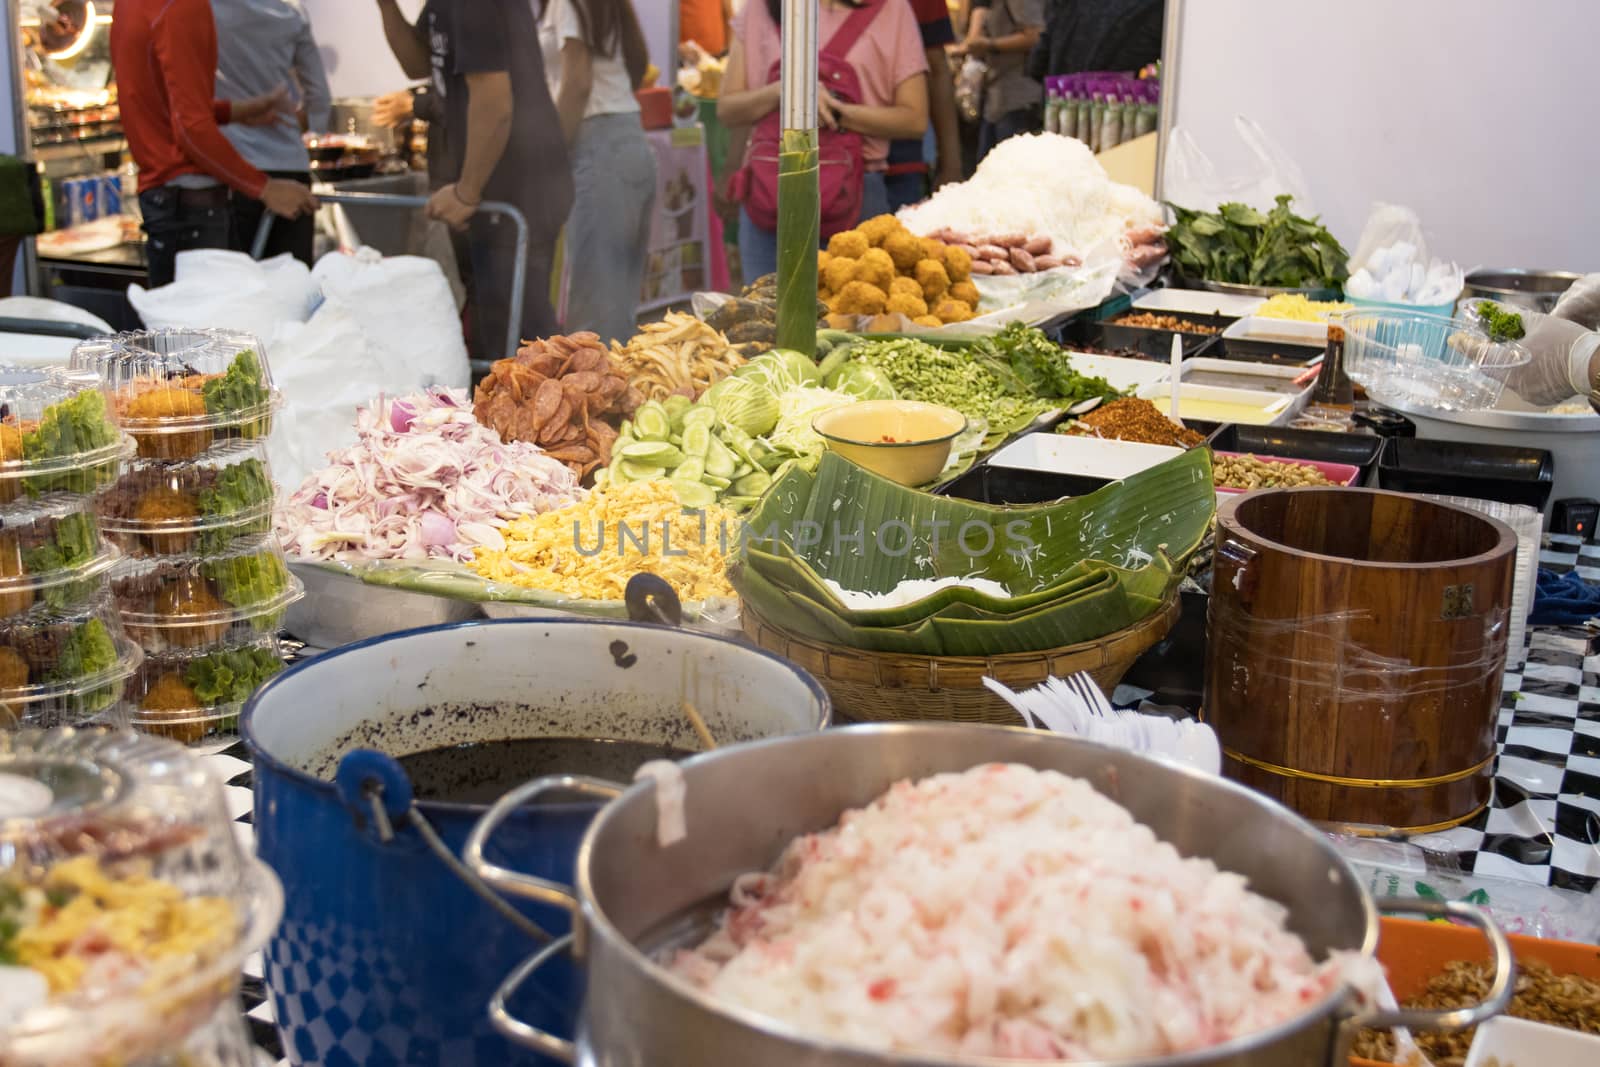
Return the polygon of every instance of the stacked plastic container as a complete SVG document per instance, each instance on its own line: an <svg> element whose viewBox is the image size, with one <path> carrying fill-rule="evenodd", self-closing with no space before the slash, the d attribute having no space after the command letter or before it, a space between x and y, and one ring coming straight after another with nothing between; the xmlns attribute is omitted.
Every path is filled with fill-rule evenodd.
<svg viewBox="0 0 1600 1067"><path fill-rule="evenodd" d="M5 952L4 1025L0 1025L0 1063L31 1067L252 1067L254 1055L237 1001L242 963L268 938L282 915L282 890L271 871L242 852L217 782L191 755L169 741L127 733L65 729L0 734L0 951Z"/></svg>
<svg viewBox="0 0 1600 1067"><path fill-rule="evenodd" d="M0 364L0 728L89 724L126 725L121 704L128 679L140 668L140 650L125 635L109 595L108 576L119 557L102 536L95 514L97 496L114 480L133 444L114 426L95 380L56 369L42 370Z"/></svg>
<svg viewBox="0 0 1600 1067"><path fill-rule="evenodd" d="M110 583L124 629L143 649L145 659L130 688L131 722L138 728L187 743L235 730L240 708L252 691L284 665L276 636L288 607L303 594L301 584L290 574L270 525L275 492L262 446L279 402L261 346L253 336L236 332L167 330L125 334L79 345L71 366L97 375L117 421L135 442L135 453L116 482L98 500L98 518L106 537L122 551Z"/></svg>

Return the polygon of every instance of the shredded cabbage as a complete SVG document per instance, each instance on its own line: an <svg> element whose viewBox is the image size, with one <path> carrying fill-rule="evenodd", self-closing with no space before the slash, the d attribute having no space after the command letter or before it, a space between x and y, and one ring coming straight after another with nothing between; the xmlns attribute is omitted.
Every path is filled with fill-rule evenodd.
<svg viewBox="0 0 1600 1067"><path fill-rule="evenodd" d="M823 412L857 402L855 397L835 390L818 387L801 387L785 391L778 396L779 419L767 439L771 447L800 456L819 454L824 448L824 441L812 428L812 421Z"/></svg>

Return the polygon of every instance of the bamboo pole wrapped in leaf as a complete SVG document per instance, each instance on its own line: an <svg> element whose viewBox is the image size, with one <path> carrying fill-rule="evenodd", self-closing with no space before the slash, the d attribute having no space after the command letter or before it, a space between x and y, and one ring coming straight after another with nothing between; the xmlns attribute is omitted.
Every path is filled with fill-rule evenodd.
<svg viewBox="0 0 1600 1067"><path fill-rule="evenodd" d="M818 59L818 0L782 0L781 112L782 126L778 187L776 344L780 347L815 356L817 269L820 226L817 115Z"/></svg>

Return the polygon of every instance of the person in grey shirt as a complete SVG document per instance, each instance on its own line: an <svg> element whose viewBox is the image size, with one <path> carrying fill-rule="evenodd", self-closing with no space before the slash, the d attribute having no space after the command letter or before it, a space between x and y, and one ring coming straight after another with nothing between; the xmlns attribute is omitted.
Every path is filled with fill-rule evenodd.
<svg viewBox="0 0 1600 1067"><path fill-rule="evenodd" d="M974 0L972 17L965 40L953 50L959 55L971 55L987 63L977 157L979 163L994 145L1016 134L1037 132L1042 125L1043 85L1026 73L1027 57L1042 35L1045 22L1045 0Z"/></svg>
<svg viewBox="0 0 1600 1067"><path fill-rule="evenodd" d="M331 95L308 17L298 0L211 0L218 35L217 95L224 99L246 99L287 85L300 102L299 117L285 115L275 124L255 127L229 126L223 131L244 158L270 176L310 184L310 160L302 138L303 131L326 132L330 119ZM314 219L309 214L292 222L275 218L266 254L271 256L289 252L310 266L313 257ZM236 195L233 200L235 238L242 250L250 251L263 213L260 202Z"/></svg>

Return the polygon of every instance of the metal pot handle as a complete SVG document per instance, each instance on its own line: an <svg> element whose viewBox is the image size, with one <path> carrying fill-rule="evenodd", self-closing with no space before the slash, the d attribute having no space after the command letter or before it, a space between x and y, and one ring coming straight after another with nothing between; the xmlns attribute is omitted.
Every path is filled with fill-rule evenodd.
<svg viewBox="0 0 1600 1067"><path fill-rule="evenodd" d="M554 791L574 792L609 801L621 795L626 787L602 780L583 776L558 775L539 778L518 787L500 798L474 825L463 849L462 858L467 867L486 883L511 894L550 905L567 908L577 921L577 900L572 889L552 881L501 867L484 859L483 848L490 837L513 812L543 794Z"/></svg>
<svg viewBox="0 0 1600 1067"><path fill-rule="evenodd" d="M513 1015L506 1006L508 999L537 971L556 956L572 947L574 937L570 934L554 941L518 966L497 988L489 1004L488 1015L494 1029L509 1040L567 1064L573 1064L576 1058L574 1043L531 1025Z"/></svg>
<svg viewBox="0 0 1600 1067"><path fill-rule="evenodd" d="M389 845L396 838L395 824L410 824L430 852L470 890L510 923L536 942L551 942L553 936L517 910L472 870L456 857L414 802L412 785L403 768L391 756L374 750L358 749L347 753L340 761L335 773L335 789L342 803L359 825L364 823L380 845Z"/></svg>
<svg viewBox="0 0 1600 1067"><path fill-rule="evenodd" d="M1489 942L1494 973L1490 989L1482 1001L1474 1005L1447 1011L1404 1009L1395 1011L1381 1010L1359 1014L1342 1021L1330 1065L1346 1065L1356 1034L1362 1029L1392 1029L1397 1027L1436 1032L1455 1032L1476 1026L1504 1012L1512 999L1516 968L1509 941L1486 910L1463 902L1417 898L1384 899L1382 906L1384 911L1425 915L1431 918L1449 918L1459 920L1480 929Z"/></svg>

